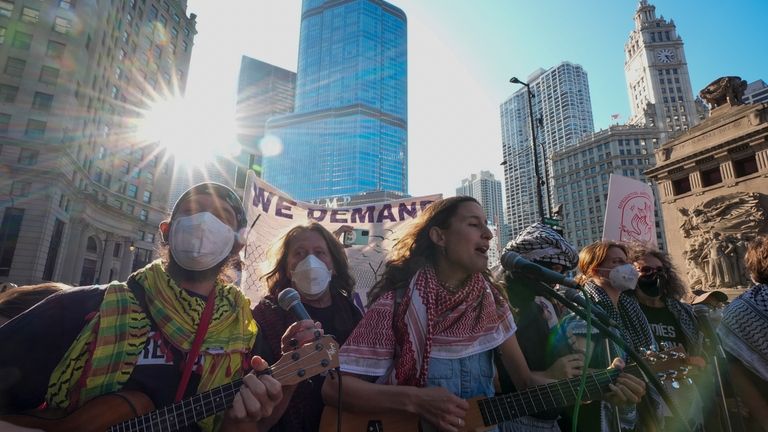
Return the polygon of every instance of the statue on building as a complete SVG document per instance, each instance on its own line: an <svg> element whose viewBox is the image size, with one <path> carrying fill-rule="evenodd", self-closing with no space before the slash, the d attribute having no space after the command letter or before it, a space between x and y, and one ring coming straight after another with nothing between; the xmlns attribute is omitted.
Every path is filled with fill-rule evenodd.
<svg viewBox="0 0 768 432"><path fill-rule="evenodd" d="M760 203L760 193L737 192L712 198L691 208L677 208L683 218L679 228L687 241L683 255L686 261L686 271L690 289L705 289L749 286L749 277L744 267L743 259L748 241L761 232L768 230L768 212Z"/></svg>
<svg viewBox="0 0 768 432"><path fill-rule="evenodd" d="M746 81L737 76L727 76L716 79L698 93L710 106L713 109L723 105L727 102L730 106L743 105L742 98L748 85Z"/></svg>

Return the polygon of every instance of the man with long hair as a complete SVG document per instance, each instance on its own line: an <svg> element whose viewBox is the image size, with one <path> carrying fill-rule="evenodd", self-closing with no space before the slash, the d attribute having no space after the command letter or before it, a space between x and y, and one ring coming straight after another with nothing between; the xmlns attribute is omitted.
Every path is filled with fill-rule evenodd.
<svg viewBox="0 0 768 432"><path fill-rule="evenodd" d="M80 287L53 295L0 328L0 369L13 371L18 381L0 386L0 412L15 413L44 406L72 411L98 396L119 391L134 390L145 394L157 408L168 405L244 377L243 384L225 415L210 416L183 430L206 431L258 430L269 425L270 415L282 396L280 383L268 375L257 376L251 369L262 370L268 365L260 358L251 355L260 350L258 328L251 315L249 301L236 286L225 283L221 271L243 246L246 215L238 197L231 189L216 183L201 183L187 190L175 204L169 220L161 222L162 257L133 273L126 282L114 282L101 286ZM315 324L307 319L289 328L290 337L303 341L314 338Z"/></svg>

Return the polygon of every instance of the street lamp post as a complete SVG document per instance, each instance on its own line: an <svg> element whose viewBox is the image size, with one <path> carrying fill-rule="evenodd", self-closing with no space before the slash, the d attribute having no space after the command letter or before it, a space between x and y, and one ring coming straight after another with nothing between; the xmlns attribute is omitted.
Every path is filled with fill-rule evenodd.
<svg viewBox="0 0 768 432"><path fill-rule="evenodd" d="M545 213L544 212L542 188L542 184L546 184L546 178L543 179L540 172L539 166L536 137L535 122L533 117L532 98L532 92L529 84L520 80L516 77L512 77L509 81L515 84L520 84L526 87L527 93L529 117L531 133L531 149L533 158L535 178L536 178L536 190L538 213L540 222L544 222ZM544 147L542 145L542 156L546 158ZM547 186L547 193L549 193L549 189Z"/></svg>

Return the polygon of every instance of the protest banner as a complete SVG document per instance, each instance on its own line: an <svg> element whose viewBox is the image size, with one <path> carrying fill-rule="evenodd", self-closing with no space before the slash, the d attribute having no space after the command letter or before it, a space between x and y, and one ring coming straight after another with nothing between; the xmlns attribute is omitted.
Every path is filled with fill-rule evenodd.
<svg viewBox="0 0 768 432"><path fill-rule="evenodd" d="M654 197L651 187L646 183L616 174L611 174L609 181L609 188L603 230L603 240L610 240L628 243L640 243L657 247L654 207Z"/></svg>
<svg viewBox="0 0 768 432"><path fill-rule="evenodd" d="M355 291L361 304L367 303L367 293L384 269L384 262L390 249L399 239L406 228L429 204L442 198L439 194L357 206L332 208L316 204L294 200L286 194L249 172L244 193L244 205L247 214L249 231L246 236L246 246L243 252L243 270L241 276L241 287L254 305L267 293L261 276L268 271L270 249L278 246L283 235L294 226L315 222L320 223L332 233L344 225L369 231L368 243L345 248L350 265L350 272L356 283Z"/></svg>

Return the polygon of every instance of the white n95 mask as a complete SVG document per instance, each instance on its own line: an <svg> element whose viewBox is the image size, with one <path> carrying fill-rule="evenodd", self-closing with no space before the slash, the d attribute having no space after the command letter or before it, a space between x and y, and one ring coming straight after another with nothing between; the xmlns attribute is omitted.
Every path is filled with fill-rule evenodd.
<svg viewBox="0 0 768 432"><path fill-rule="evenodd" d="M612 286L622 292L635 289L639 277L639 273L632 264L624 264L613 268L609 273L609 280Z"/></svg>
<svg viewBox="0 0 768 432"><path fill-rule="evenodd" d="M180 217L176 220L171 222L170 237L170 250L175 261L183 268L194 271L199 271L211 269L229 255L234 244L235 234L230 226L224 223L211 213L207 212L202 212L184 217Z"/></svg>
<svg viewBox="0 0 768 432"><path fill-rule="evenodd" d="M313 255L310 254L304 259L296 265L295 269L291 273L291 278L297 290L307 299L318 299L328 289L329 283L332 277L332 273L322 261Z"/></svg>

